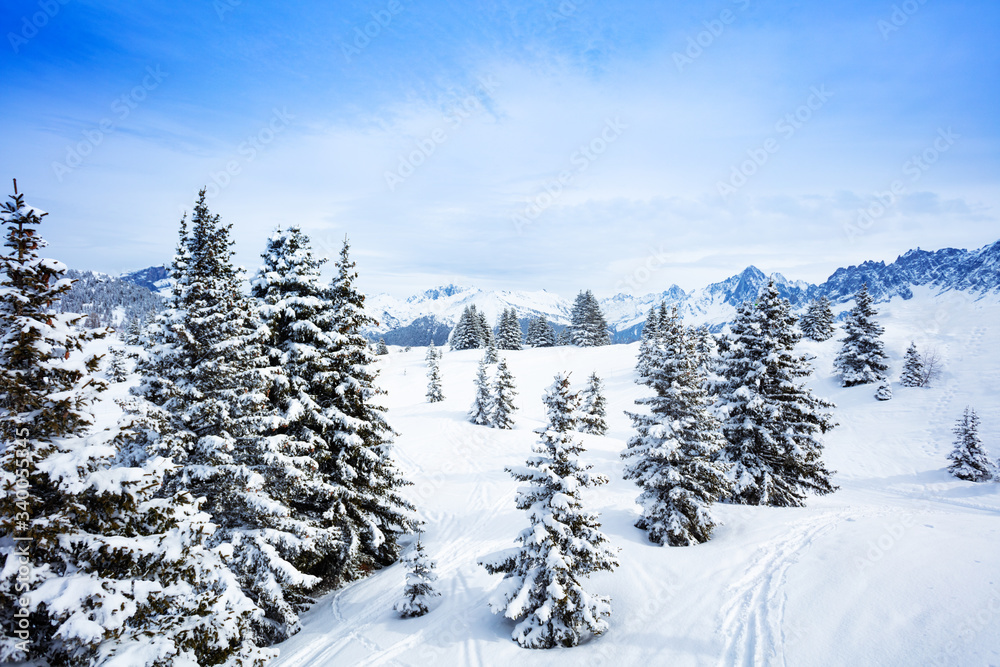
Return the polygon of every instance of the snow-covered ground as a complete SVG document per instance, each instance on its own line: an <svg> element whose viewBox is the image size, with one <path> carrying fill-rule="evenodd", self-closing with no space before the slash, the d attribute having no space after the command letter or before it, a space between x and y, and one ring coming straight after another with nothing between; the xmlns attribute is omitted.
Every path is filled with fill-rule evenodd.
<svg viewBox="0 0 1000 667"><path fill-rule="evenodd" d="M517 382L517 429L500 431L467 423L464 416L472 400L478 351L445 352L441 366L445 402L426 404L425 348L395 349L380 361L390 421L398 433L396 456L414 485L407 490L425 523L424 545L438 564L440 598L427 616L402 621L392 609L404 586L404 568L398 564L322 599L303 618L304 630L281 645L276 667L359 665L1000 665L1000 485L959 482L945 472L954 423L968 404L982 416L982 439L994 459L1000 453L1000 305L994 296L979 301L959 291L936 296L917 289L915 299L879 305L896 380L904 351L912 339L922 351L936 346L944 361L944 375L931 389L893 387L893 401L875 401L873 385L842 390L830 373L837 340L801 345L816 356L813 390L835 401L838 427L826 436L826 459L841 489L830 496L810 498L806 509L785 509L716 505L723 525L708 544L683 548L658 547L635 527L637 487L621 478L620 454L632 430L624 413L646 389L633 383L636 345L584 349L555 348L504 353ZM604 532L620 550L621 568L589 579L589 590L613 597L609 632L573 649L523 650L510 640L511 622L490 613L485 600L500 580L475 564L478 557L509 546L528 519L513 506L516 483L503 468L524 463L543 418L542 393L557 370L570 370L577 386L594 370L606 381L610 430L606 437L581 436L587 449L581 457L610 478L610 484L587 492L588 507L601 513Z"/></svg>

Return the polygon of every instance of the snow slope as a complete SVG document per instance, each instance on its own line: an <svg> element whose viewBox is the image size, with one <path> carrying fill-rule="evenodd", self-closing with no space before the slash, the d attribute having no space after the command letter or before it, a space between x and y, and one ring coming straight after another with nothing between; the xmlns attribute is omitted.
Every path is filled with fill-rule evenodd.
<svg viewBox="0 0 1000 667"><path fill-rule="evenodd" d="M624 412L645 389L634 384L635 344L586 349L554 348L505 353L519 390L516 430L499 431L466 423L464 414L472 400L478 351L445 352L441 367L445 402L425 403L424 348L405 353L396 348L380 360L390 421L399 434L396 455L414 485L408 491L426 523L424 545L438 563L440 597L426 617L402 620L391 609L404 587L404 569L398 564L320 600L304 617L304 630L281 645L276 667L355 665L1000 665L1000 484L974 484L953 479L945 472L953 424L968 403L980 411L983 440L993 457L1000 455L1000 309L996 296L979 299L959 291L935 296L930 288L914 288L914 298L879 305L896 380L906 346L913 339L921 349L937 347L945 361L945 376L931 389L893 387L894 399L878 403L872 386L842 389L829 373L838 342L804 343L803 348L817 355L813 389L836 402L839 426L826 436L826 456L841 490L829 496L810 498L807 508L785 509L716 505L724 524L708 544L684 548L657 547L634 527L636 486L622 480L619 455L632 431ZM543 418L542 393L557 370L571 370L579 387L594 369L606 380L610 431L606 437L581 436L588 450L581 456L610 478L611 484L586 492L588 506L602 514L603 530L620 550L621 568L589 579L589 590L613 597L609 632L577 648L542 651L521 650L510 638L512 622L491 615L485 600L500 580L476 565L477 557L509 546L528 520L513 504L516 484L502 469L524 463Z"/></svg>

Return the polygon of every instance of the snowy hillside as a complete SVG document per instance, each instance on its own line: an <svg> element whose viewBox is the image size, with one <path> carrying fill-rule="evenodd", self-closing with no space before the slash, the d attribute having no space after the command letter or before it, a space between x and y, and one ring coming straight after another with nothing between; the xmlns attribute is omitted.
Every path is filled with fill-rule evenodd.
<svg viewBox="0 0 1000 667"><path fill-rule="evenodd" d="M813 390L838 404L833 416L841 424L825 437L827 461L841 490L796 509L718 505L717 512L725 523L708 544L681 548L657 547L635 528L637 487L622 480L620 455L632 430L624 413L645 390L634 383L635 344L595 348L550 348L504 353L518 384L516 430L505 432L469 424L464 417L472 399L478 351L445 352L441 367L445 402L427 404L424 349L403 352L396 348L380 360L390 422L400 434L395 453L413 484L407 491L426 523L423 541L431 558L438 560L440 598L427 616L401 621L391 608L402 592L405 570L398 564L322 599L304 618L304 630L281 645L276 667L359 665L1000 665L1000 484L960 482L945 472L954 422L968 404L982 415L982 439L994 459L1000 450L1000 298L919 286L909 299L895 298L879 307L895 380L904 350L911 340L924 349L937 348L944 360L944 375L932 389L893 387L893 400L876 402L871 385L842 390L830 373L837 340L801 345L816 356ZM610 478L610 484L585 493L589 508L601 512L604 531L620 552L621 568L590 579L589 590L612 597L613 612L608 633L576 648L530 652L510 641L511 624L491 614L485 601L500 580L475 564L478 557L508 547L527 520L513 505L516 485L503 468L524 463L543 418L541 393L559 370L569 370L577 387L594 370L607 382L609 435L581 437L587 449L581 457Z"/></svg>

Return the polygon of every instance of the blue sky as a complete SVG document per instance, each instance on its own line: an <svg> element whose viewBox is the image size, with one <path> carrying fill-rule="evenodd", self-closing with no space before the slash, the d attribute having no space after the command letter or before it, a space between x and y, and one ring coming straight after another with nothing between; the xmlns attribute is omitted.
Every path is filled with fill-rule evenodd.
<svg viewBox="0 0 1000 667"><path fill-rule="evenodd" d="M179 218L206 184L212 209L234 225L239 263L255 269L268 231L278 224L301 224L328 255L349 235L366 290L406 294L451 281L491 288L644 293L677 284L687 289L730 275L749 265L817 282L839 267L870 259L891 260L908 248L975 247L1000 239L999 6L991 2L664 2L634 3L587 0L512 3L381 0L354 3L270 2L247 0L103 3L80 0L7 1L3 13L0 176L15 178L33 204L51 212L44 230L52 255L75 267L115 272L169 261Z"/></svg>

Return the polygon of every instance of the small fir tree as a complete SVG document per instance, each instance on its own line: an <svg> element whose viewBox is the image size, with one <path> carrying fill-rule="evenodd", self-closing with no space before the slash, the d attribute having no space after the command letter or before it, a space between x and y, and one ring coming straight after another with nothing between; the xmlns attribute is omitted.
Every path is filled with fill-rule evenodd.
<svg viewBox="0 0 1000 667"><path fill-rule="evenodd" d="M107 378L116 383L121 383L126 381L128 377L128 366L125 357L125 353L123 349L113 346L108 350L107 373Z"/></svg>
<svg viewBox="0 0 1000 667"><path fill-rule="evenodd" d="M418 535L417 540L411 553L402 560L407 568L406 583L402 599L395 604L394 608L402 618L408 618L422 616L429 612L429 604L434 597L439 597L440 593L434 588L433 583L437 578L435 571L436 563L428 557Z"/></svg>
<svg viewBox="0 0 1000 667"><path fill-rule="evenodd" d="M495 428L509 430L514 428L513 414L517 409L514 403L514 397L518 394L515 390L514 379L507 366L505 359L500 359L498 366L494 386L490 411L491 417L491 425Z"/></svg>
<svg viewBox="0 0 1000 667"><path fill-rule="evenodd" d="M487 363L489 364L493 364L497 363L499 359L498 352L494 336L492 335L492 331L489 331L489 335L486 338L484 355Z"/></svg>
<svg viewBox="0 0 1000 667"><path fill-rule="evenodd" d="M469 421L478 425L490 425L492 422L492 415L490 411L492 404L492 399L487 372L487 358L484 356L479 363L475 381L476 391L474 402L469 411Z"/></svg>
<svg viewBox="0 0 1000 667"><path fill-rule="evenodd" d="M512 308L504 310L499 323L497 334L497 347L502 350L520 350L522 347L522 334L516 311Z"/></svg>
<svg viewBox="0 0 1000 667"><path fill-rule="evenodd" d="M642 330L637 362L636 369L641 377L647 377L650 371L650 361L655 355L661 340L659 331L660 329L660 313L655 305L651 307Z"/></svg>
<svg viewBox="0 0 1000 667"><path fill-rule="evenodd" d="M525 466L507 469L514 478L525 485L520 488L516 500L517 508L527 511L531 525L515 539L521 546L483 558L479 562L492 574L503 574L504 578L490 600L491 609L517 622L511 637L523 647L541 649L576 646L588 633L598 635L608 628L606 619L610 614L610 598L588 593L582 586L582 579L597 571L610 571L619 565L617 559L600 530L599 517L583 510L580 492L583 488L607 483L606 477L589 473L590 467L581 465L577 458L583 449L573 438L577 397L571 390L568 376L559 374L544 396L548 419L547 426L536 431L541 438L534 448L536 455L528 460Z"/></svg>
<svg viewBox="0 0 1000 667"><path fill-rule="evenodd" d="M375 354L381 356L389 355L389 351L385 342L384 338L380 338L377 344Z"/></svg>
<svg viewBox="0 0 1000 667"><path fill-rule="evenodd" d="M842 347L834 362L835 371L841 378L843 387L848 387L879 382L885 379L888 368L887 359L881 337L885 331L875 318L877 312L873 306L873 301L865 283L856 296L856 305L849 313L844 325L846 336L842 339Z"/></svg>
<svg viewBox="0 0 1000 667"><path fill-rule="evenodd" d="M600 377L594 371L589 378L586 386L581 393L581 403L579 413L579 427L581 432L596 435L605 435L608 429L606 421L606 400L603 394L603 385Z"/></svg>
<svg viewBox="0 0 1000 667"><path fill-rule="evenodd" d="M877 400L882 401L891 400L892 394L891 383L887 380L883 380L879 385L874 395Z"/></svg>
<svg viewBox="0 0 1000 667"><path fill-rule="evenodd" d="M829 300L824 296L810 302L806 311L800 319L799 324L803 336L815 341L825 341L832 337L835 331L833 314Z"/></svg>
<svg viewBox="0 0 1000 667"><path fill-rule="evenodd" d="M915 345L912 341L905 354L903 368L900 379L901 386L908 387L919 387L923 386L924 371L924 366L920 355Z"/></svg>
<svg viewBox="0 0 1000 667"><path fill-rule="evenodd" d="M530 321L526 342L529 347L551 347L556 345L556 335L554 330L547 320L544 314Z"/></svg>
<svg viewBox="0 0 1000 667"><path fill-rule="evenodd" d="M637 432L629 441L622 456L627 462L623 477L635 481L642 490L637 500L643 511L635 526L647 531L649 540L660 545L687 546L708 541L717 523L711 512L712 503L730 492L726 467L718 456L725 444L718 420L712 415L704 377L696 362L696 345L683 326L676 308L660 324L663 344L650 361L649 375L637 381L653 389L655 396L637 399L636 404L648 407L650 413L628 413Z"/></svg>
<svg viewBox="0 0 1000 667"><path fill-rule="evenodd" d="M431 403L444 401L444 397L441 385L441 379L439 361L439 356L432 347L427 356L428 369L427 373L428 381L428 386L426 396L427 400Z"/></svg>
<svg viewBox="0 0 1000 667"><path fill-rule="evenodd" d="M996 470L983 449L978 433L980 420L974 409L966 407L962 417L958 421L953 431L956 437L950 457L951 463L948 468L949 472L957 478L974 482L987 482L994 478Z"/></svg>

